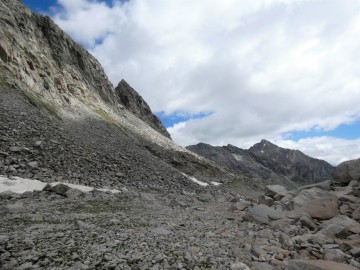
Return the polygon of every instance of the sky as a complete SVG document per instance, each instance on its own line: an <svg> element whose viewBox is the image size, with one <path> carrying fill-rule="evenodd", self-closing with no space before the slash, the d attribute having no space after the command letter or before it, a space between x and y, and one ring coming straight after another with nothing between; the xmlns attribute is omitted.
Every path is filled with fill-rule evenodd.
<svg viewBox="0 0 360 270"><path fill-rule="evenodd" d="M201 142L217 145L231 144L246 149L263 138L283 147L297 149L313 157L324 159L334 165L349 159L360 158L360 38L360 1L356 0L184 0L106 0L22 0L34 11L49 15L56 23L100 61L114 86L123 78L140 93L167 128L175 142L183 146Z"/></svg>

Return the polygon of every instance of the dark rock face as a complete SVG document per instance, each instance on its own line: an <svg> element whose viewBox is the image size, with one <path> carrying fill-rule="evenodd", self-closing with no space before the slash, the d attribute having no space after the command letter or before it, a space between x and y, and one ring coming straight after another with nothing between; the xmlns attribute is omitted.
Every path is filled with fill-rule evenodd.
<svg viewBox="0 0 360 270"><path fill-rule="evenodd" d="M292 181L301 184L307 184L314 183L330 179L332 179L332 174L335 168L325 161L313 158L306 155L300 151L282 148L277 146L266 140L262 140L261 142L251 147L248 151L255 155L258 162L280 175L283 175Z"/></svg>
<svg viewBox="0 0 360 270"><path fill-rule="evenodd" d="M121 80L117 87L116 86L115 91L120 101L128 110L141 119L156 130L170 139L170 135L157 116L153 114L149 106L143 98L124 80Z"/></svg>
<svg viewBox="0 0 360 270"><path fill-rule="evenodd" d="M248 150L244 150L231 145L220 147L215 147L201 143L197 145L188 146L187 149L230 169L240 174L253 178L262 179L272 183L281 184L288 187L293 187L297 184L301 185L319 182L327 179L331 179L334 168L327 162L309 157L299 151L281 148L263 139L260 143L256 144Z"/></svg>
<svg viewBox="0 0 360 270"><path fill-rule="evenodd" d="M353 180L360 180L360 159L356 159L358 160L352 160L344 162L338 165L334 173L334 178L337 182L348 183Z"/></svg>

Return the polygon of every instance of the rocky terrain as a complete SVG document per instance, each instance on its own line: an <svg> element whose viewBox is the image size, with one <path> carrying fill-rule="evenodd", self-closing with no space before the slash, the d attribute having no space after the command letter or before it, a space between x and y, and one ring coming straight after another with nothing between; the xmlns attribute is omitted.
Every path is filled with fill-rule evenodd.
<svg viewBox="0 0 360 270"><path fill-rule="evenodd" d="M201 194L178 194L166 191L157 191L139 192L132 189L122 188L119 193L93 191L85 193L62 184L44 187L42 191L26 192L22 194L7 192L0 193L0 211L3 218L0 221L0 263L2 269L243 269L266 270L277 269L296 270L300 269L319 270L354 270L360 268L360 180L344 181L338 183L329 181L304 187L291 191L279 185L268 186L264 195L256 199L251 200L237 194L221 193L209 190Z"/></svg>
<svg viewBox="0 0 360 270"><path fill-rule="evenodd" d="M334 167L325 161L312 158L297 150L285 149L277 146L266 140L262 140L261 142L256 144L247 150L244 150L232 145L217 147L202 143L196 145L188 146L187 149L191 151L231 170L241 175L245 175L252 178L261 179L274 184L280 184L290 188L302 185L310 184L332 179L332 174L334 171Z"/></svg>
<svg viewBox="0 0 360 270"><path fill-rule="evenodd" d="M304 177L301 184L316 182L326 178L330 168L318 169L316 160L304 158L301 153L277 148L265 141L246 152L229 146L238 160L246 160L251 166L242 174L232 168L225 168L176 145L141 96L123 80L115 89L108 80L98 61L76 43L47 17L34 14L17 0L1 0L0 5L0 239L0 269L169 269L296 270L300 269L319 270L332 269L347 270L360 269L360 191L358 161L351 161L340 165L334 173L335 181L326 181L293 189L294 174ZM274 168L273 157L281 161L278 169ZM285 185L269 185L268 178ZM278 181L277 175L284 177Z"/></svg>
<svg viewBox="0 0 360 270"><path fill-rule="evenodd" d="M191 176L209 184L213 181L224 183L235 182L237 186L248 180L197 156L172 142L163 126L153 114L144 100L125 81L121 81L115 91L97 60L73 40L48 18L33 13L18 1L0 1L0 50L1 54L0 69L0 174L39 179L45 181L57 181L62 178L71 183L78 183L100 187L119 187L127 185L142 189L172 189L178 192L199 190L199 186L192 181Z"/></svg>

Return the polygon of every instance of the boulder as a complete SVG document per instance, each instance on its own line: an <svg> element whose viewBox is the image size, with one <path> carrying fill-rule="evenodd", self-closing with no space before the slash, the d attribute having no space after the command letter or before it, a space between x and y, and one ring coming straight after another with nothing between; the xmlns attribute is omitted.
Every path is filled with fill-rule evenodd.
<svg viewBox="0 0 360 270"><path fill-rule="evenodd" d="M347 161L342 163L337 166L333 175L334 179L338 182L343 183L348 183L353 180L359 180L360 176L360 159L356 159L358 160L353 160Z"/></svg>
<svg viewBox="0 0 360 270"><path fill-rule="evenodd" d="M344 215L339 215L335 217L322 223L321 226L322 229L318 232L328 236L334 237L345 229L345 228L360 227L360 224L354 220Z"/></svg>
<svg viewBox="0 0 360 270"><path fill-rule="evenodd" d="M287 189L283 186L279 185L267 185L265 191L265 195L271 197L276 197L280 199L281 199L288 193Z"/></svg>
<svg viewBox="0 0 360 270"><path fill-rule="evenodd" d="M77 189L70 188L70 189L66 191L64 195L68 198L71 199L77 199L82 198L84 197L84 193L81 190Z"/></svg>
<svg viewBox="0 0 360 270"><path fill-rule="evenodd" d="M282 211L277 211L265 205L261 204L249 209L246 213L246 218L247 218L261 224L269 224L270 220L274 220L282 218L284 215Z"/></svg>
<svg viewBox="0 0 360 270"><path fill-rule="evenodd" d="M358 269L354 267L347 264L330 261L322 260L291 260L285 270L338 270L356 270Z"/></svg>
<svg viewBox="0 0 360 270"><path fill-rule="evenodd" d="M313 218L324 220L329 219L335 217L339 213L338 204L338 200L337 196L329 192L322 190L318 188L311 188L313 189L305 190L301 191L293 200L293 206L295 210L301 210L309 214Z"/></svg>

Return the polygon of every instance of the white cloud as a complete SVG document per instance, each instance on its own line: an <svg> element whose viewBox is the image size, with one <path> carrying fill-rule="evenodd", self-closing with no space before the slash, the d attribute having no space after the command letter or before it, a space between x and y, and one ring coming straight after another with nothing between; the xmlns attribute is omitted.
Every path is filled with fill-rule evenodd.
<svg viewBox="0 0 360 270"><path fill-rule="evenodd" d="M116 84L123 78L139 91L155 111L163 111L168 114L178 111L191 113L214 112L211 116L178 124L169 129L174 140L183 145L201 142L216 144L232 144L243 146L262 138L283 138L282 134L293 130L332 129L343 123L350 123L360 118L360 75L360 66L356 63L360 56L360 38L360 2L356 0L341 1L303 0L267 0L245 1L232 0L220 1L211 0L193 1L131 0L124 4L115 0L111 6L95 0L58 0L64 8L52 17L77 40L90 47L93 54L100 60L112 82ZM327 138L333 143L341 143L343 151L352 151L348 147L357 141L339 141ZM340 152L331 148L329 152L337 153L338 158L328 157L332 162L347 157L346 152ZM299 147L304 141L293 145ZM102 39L100 45L95 41Z"/></svg>

